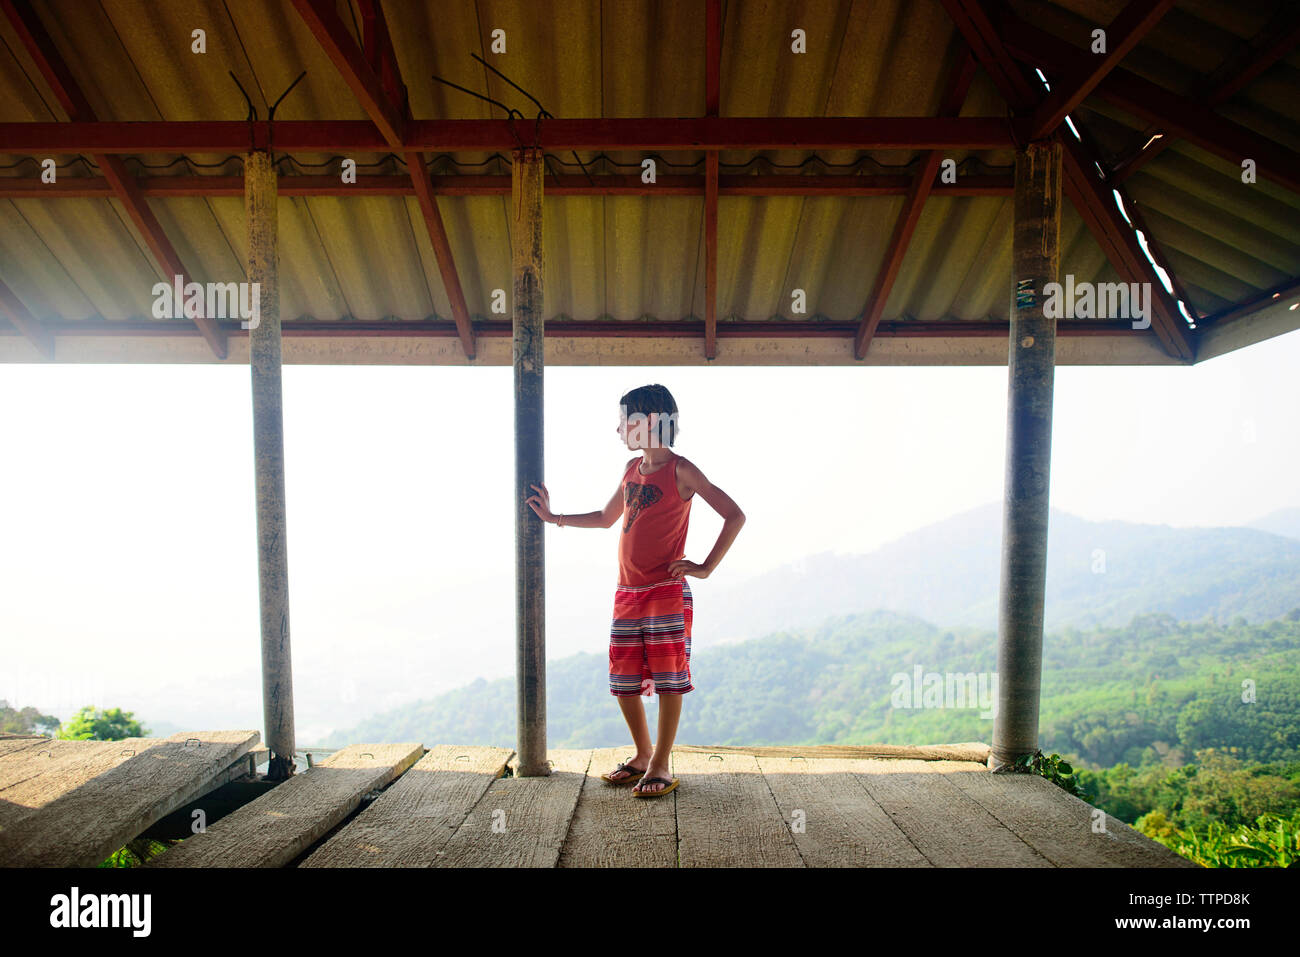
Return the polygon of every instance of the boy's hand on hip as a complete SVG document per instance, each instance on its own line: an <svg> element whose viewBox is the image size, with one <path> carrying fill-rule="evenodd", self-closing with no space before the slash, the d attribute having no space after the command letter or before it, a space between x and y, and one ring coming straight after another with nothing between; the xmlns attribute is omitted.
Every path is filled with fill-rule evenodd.
<svg viewBox="0 0 1300 957"><path fill-rule="evenodd" d="M703 579L709 577L710 571L705 566L683 559L678 559L669 564L668 569L670 576L674 578L680 578L688 575Z"/></svg>

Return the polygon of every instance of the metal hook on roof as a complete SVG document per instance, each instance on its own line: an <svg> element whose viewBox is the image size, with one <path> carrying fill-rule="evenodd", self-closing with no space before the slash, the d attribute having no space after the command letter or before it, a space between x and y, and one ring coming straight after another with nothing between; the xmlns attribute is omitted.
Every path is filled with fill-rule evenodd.
<svg viewBox="0 0 1300 957"><path fill-rule="evenodd" d="M524 118L523 114L519 111L509 107L497 100L440 77L436 75L431 75L434 80L488 102L499 107L507 112L508 118L517 114L521 119Z"/></svg>
<svg viewBox="0 0 1300 957"><path fill-rule="evenodd" d="M273 167L275 162L273 148L273 121L276 109L285 98L307 73L305 69L284 91L270 107L267 124L267 151Z"/></svg>
<svg viewBox="0 0 1300 957"><path fill-rule="evenodd" d="M307 70L303 70L298 76L285 90L275 102L270 106L268 119L268 123L273 121L276 109L285 98L307 74Z"/></svg>
<svg viewBox="0 0 1300 957"><path fill-rule="evenodd" d="M254 123L257 121L257 111L250 97L240 81L233 71L228 71L228 73L242 94L246 102L248 109L246 119L249 129L249 152L254 151L256 144L256 140Z"/></svg>
<svg viewBox="0 0 1300 957"><path fill-rule="evenodd" d="M511 80L503 73L494 67L481 57L471 52L471 56L504 80L511 86L527 97L532 103L538 107L539 113L539 119L544 113L548 118L553 118L544 108L540 102L527 91Z"/></svg>
<svg viewBox="0 0 1300 957"><path fill-rule="evenodd" d="M257 119L257 112L249 96L233 71L227 71L239 89L245 100L248 107L248 113L245 120L251 124Z"/></svg>
<svg viewBox="0 0 1300 957"><path fill-rule="evenodd" d="M514 126L514 119L516 115L522 120L525 116L519 111L507 106L503 103L486 95L459 85L436 75L432 74L432 79L439 82L497 106L506 111L509 127L518 145L522 149L524 145Z"/></svg>
<svg viewBox="0 0 1300 957"><path fill-rule="evenodd" d="M535 121L533 139L533 148L540 148L540 123L543 118L555 118L542 104L538 99L479 55L471 53L472 57L530 100L538 109ZM590 185L595 185L585 166L578 157L575 151L570 151L587 176Z"/></svg>

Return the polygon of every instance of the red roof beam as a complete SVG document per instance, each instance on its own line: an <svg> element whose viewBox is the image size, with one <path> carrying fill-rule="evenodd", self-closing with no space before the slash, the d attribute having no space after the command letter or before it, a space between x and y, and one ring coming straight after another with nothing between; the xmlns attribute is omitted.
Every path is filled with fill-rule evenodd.
<svg viewBox="0 0 1300 957"><path fill-rule="evenodd" d="M450 338L459 336L454 322L446 320L286 320L281 321L284 338L413 337ZM644 321L548 319L547 337L676 337L698 340L701 323L698 319ZM859 325L854 321L760 320L733 320L720 325L718 338L826 338L844 340L853 337ZM1007 338L1009 327L1007 320L945 318L941 319L882 321L877 332L877 338ZM43 325L56 336L151 338L195 336L191 327L146 320L48 320ZM1057 336L1082 337L1132 336L1130 320L1058 319ZM509 338L512 334L510 320L486 319L479 322L478 335L487 338ZM247 335L236 320L226 320L232 335ZM16 334L0 327L0 336Z"/></svg>
<svg viewBox="0 0 1300 957"><path fill-rule="evenodd" d="M721 14L721 0L707 0L705 14L706 23L705 38L705 77L706 105L705 112L707 116L718 116L720 107L720 75L722 19Z"/></svg>
<svg viewBox="0 0 1300 957"><path fill-rule="evenodd" d="M649 150L674 151L790 149L808 150L863 149L943 149L998 150L1014 148L1015 140L1003 117L715 117L651 118L546 119L539 126L540 146L547 150ZM268 123L237 121L146 121L142 122L0 123L0 139L7 153L30 155L82 153L242 153L269 145ZM274 144L278 153L348 151L383 154L393 149L370 121L282 121L275 122ZM518 147L507 120L416 120L407 124L403 151L505 151Z"/></svg>
<svg viewBox="0 0 1300 957"><path fill-rule="evenodd" d="M1195 357L1186 328L1175 312L1171 313L1168 300L1151 264L1142 253L1131 228L1122 221L1109 193L1104 193L1081 146L1058 129L1056 135L1063 144L1063 189L1093 234L1103 252L1124 281L1151 283L1155 333L1171 356L1187 361ZM943 0L945 7L1008 103L1021 113L1034 110L1046 97L1031 84L1020 65L1013 60L999 33L995 31L989 37L990 21L979 0Z"/></svg>
<svg viewBox="0 0 1300 957"><path fill-rule="evenodd" d="M1066 85L1058 84L1034 112L1031 124L1030 139L1037 139L1047 136L1060 125L1068 114L1074 110L1160 20L1173 5L1174 0L1131 0L1128 4L1105 29L1106 52L1100 55L1094 54L1088 69Z"/></svg>
<svg viewBox="0 0 1300 957"><path fill-rule="evenodd" d="M740 174L718 176L720 196L884 196L907 195L915 182L914 177L890 174L854 175ZM702 196L706 189L703 175L660 175L654 184L646 184L638 174L585 175L553 173L546 183L547 196ZM312 197L416 196L412 178L406 175L358 176L356 183L343 183L338 175L311 174L281 176L277 192L281 196ZM63 177L51 184L34 177L0 177L0 199L106 198L115 194L105 177ZM135 183L145 197L243 197L244 188L242 176L184 176L140 176ZM510 175L471 175L429 176L433 195L460 196L508 195L512 188ZM1015 188L1011 174L976 174L960 177L956 183L933 182L931 193L949 196L1011 196Z"/></svg>
<svg viewBox="0 0 1300 957"><path fill-rule="evenodd" d="M1006 52L997 30L979 0L941 0L942 4L980 64L989 75L1004 98L1016 111L1022 111L1037 104L1039 97L1024 75L1021 68Z"/></svg>
<svg viewBox="0 0 1300 957"><path fill-rule="evenodd" d="M1116 68L1097 85L1096 94L1123 110L1234 164L1250 158L1255 161L1258 175L1300 193L1300 155L1236 123L1206 110L1203 103L1178 95L1126 70ZM1079 76L1090 67L1090 54L1036 27L1010 16L1001 23L1008 49L1013 55L1039 67L1058 68L1061 74Z"/></svg>
<svg viewBox="0 0 1300 957"><path fill-rule="evenodd" d="M1300 5L1293 5L1283 9L1257 34L1200 83L1192 99L1214 107L1224 102L1293 49L1300 41ZM1166 134L1151 143L1153 135L1165 132L1155 124L1144 132L1127 159L1114 168L1112 182L1122 182L1167 148L1175 138Z"/></svg>
<svg viewBox="0 0 1300 957"><path fill-rule="evenodd" d="M475 358L474 335L466 301L455 264L451 247L426 168L423 153L406 153L406 159L410 173L410 178L424 218L436 261L452 311L465 354L469 358Z"/></svg>
<svg viewBox="0 0 1300 957"><path fill-rule="evenodd" d="M389 146L396 149L403 145L404 120L398 105L388 98L379 79L339 16L333 0L291 0L294 7L323 50L333 63ZM279 127L277 126L277 146L284 149L279 140Z"/></svg>
<svg viewBox="0 0 1300 957"><path fill-rule="evenodd" d="M0 0L0 6L70 119L78 124L91 123L95 117L89 103L30 4L27 0ZM181 276L183 281L190 276L133 178L128 175L120 157L96 153L94 158L106 181L132 221L165 279ZM195 324L217 357L223 359L228 355L226 334L210 318L201 316L193 319ZM56 127L65 127L74 124L47 124Z"/></svg>
<svg viewBox="0 0 1300 957"><path fill-rule="evenodd" d="M1292 277L1279 285L1250 297L1243 301L1209 316L1203 321L1218 326L1254 313L1275 304L1283 303L1300 294L1300 278ZM1300 299L1297 304L1291 304L1290 309L1297 309Z"/></svg>
<svg viewBox="0 0 1300 957"><path fill-rule="evenodd" d="M1195 359L1195 351L1186 324L1155 273L1154 268L1140 248L1133 230L1123 220L1108 188L1098 181L1083 148L1071 136L1057 132L1063 146L1064 190L1124 282L1148 283L1151 289L1151 323L1154 332L1171 356L1189 362Z"/></svg>
<svg viewBox="0 0 1300 957"><path fill-rule="evenodd" d="M1300 42L1300 5L1288 2L1248 43L1227 59L1203 83L1204 99L1210 106L1216 106L1230 98L1279 60L1290 53Z"/></svg>
<svg viewBox="0 0 1300 957"><path fill-rule="evenodd" d="M911 185L877 276L855 338L854 353L857 360L865 357L910 244L911 239L935 180L943 155L941 151L931 151L926 156ZM940 106L940 116L954 116L958 114L969 90L976 68L975 57L967 50L958 62Z"/></svg>
<svg viewBox="0 0 1300 957"><path fill-rule="evenodd" d="M381 7L372 0L361 2L365 50L358 46L339 17L332 0L292 0L295 8L354 93L367 114L393 149L402 149L413 191L416 196L466 357L473 358L475 351L472 326L447 235L428 176L424 155L420 151L403 149L403 131L410 120L405 94ZM377 62L380 66L381 79L373 67Z"/></svg>

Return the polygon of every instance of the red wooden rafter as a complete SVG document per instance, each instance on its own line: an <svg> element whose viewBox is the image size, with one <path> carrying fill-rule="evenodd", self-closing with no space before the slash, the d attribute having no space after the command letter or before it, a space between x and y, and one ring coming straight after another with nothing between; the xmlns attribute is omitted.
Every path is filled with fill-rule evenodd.
<svg viewBox="0 0 1300 957"><path fill-rule="evenodd" d="M1287 5L1247 43L1227 59L1198 86L1191 98L1213 109L1224 102L1300 44L1300 4ZM1124 160L1115 167L1111 177L1113 182L1122 182L1165 150L1173 142L1174 136L1165 132L1158 124L1153 124L1145 131ZM1152 137L1158 133L1164 134L1152 143Z"/></svg>
<svg viewBox="0 0 1300 957"><path fill-rule="evenodd" d="M914 231L933 186L943 155L942 151L931 151L926 156L910 187L862 317L854 342L854 355L858 360L865 357L906 254ZM940 116L956 116L964 102L976 69L976 60L968 50L962 56L952 76L940 106Z"/></svg>
<svg viewBox="0 0 1300 957"><path fill-rule="evenodd" d="M1193 361L1195 353L1190 332L1138 244L1131 228L1122 219L1110 195L1093 174L1092 164L1078 143L1058 129L1054 135L1063 143L1063 188L1123 281L1150 283L1152 292L1152 328L1169 355L1184 361ZM996 28L979 0L942 0L944 6L1007 102L1019 114L1031 113L1043 101L1044 95L1026 76L1003 42L1007 27L1005 20ZM1119 190L1127 208L1132 208L1132 202ZM1082 71L1076 68L1072 74L1077 77Z"/></svg>
<svg viewBox="0 0 1300 957"><path fill-rule="evenodd" d="M95 120L93 110L28 0L0 0L0 6L48 85L73 123L89 123ZM179 274L186 282L190 275L136 183L126 171L120 156L95 153L93 158L116 197L126 211L149 250L164 279L169 282ZM200 316L192 320L217 357L223 359L229 355L226 332L212 318Z"/></svg>
<svg viewBox="0 0 1300 957"><path fill-rule="evenodd" d="M405 131L411 120L395 56L380 5L373 2L362 3L362 18L368 33L363 39L365 49L358 47L339 16L332 0L292 0L295 8L358 99L365 111L392 149L400 151L404 157L466 357L475 358L473 328L448 237L429 178L424 154L419 149L410 149L404 142Z"/></svg>

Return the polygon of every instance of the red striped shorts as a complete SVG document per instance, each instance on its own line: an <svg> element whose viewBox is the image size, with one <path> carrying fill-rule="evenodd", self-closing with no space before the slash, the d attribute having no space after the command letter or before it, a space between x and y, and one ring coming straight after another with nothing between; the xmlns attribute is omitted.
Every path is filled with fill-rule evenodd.
<svg viewBox="0 0 1300 957"><path fill-rule="evenodd" d="M611 694L618 696L665 694L683 694L693 690L689 668L692 619L692 594L684 576L645 586L618 586L616 590L609 651L609 685Z"/></svg>

